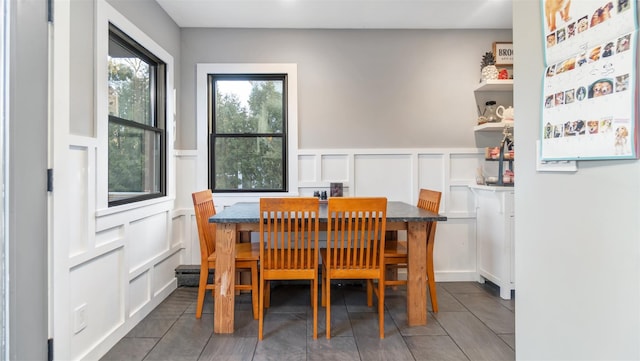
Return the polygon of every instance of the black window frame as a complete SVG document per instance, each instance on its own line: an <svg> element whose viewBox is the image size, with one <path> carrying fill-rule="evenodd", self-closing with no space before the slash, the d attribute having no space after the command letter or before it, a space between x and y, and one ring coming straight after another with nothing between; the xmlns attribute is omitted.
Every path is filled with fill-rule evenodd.
<svg viewBox="0 0 640 361"><path fill-rule="evenodd" d="M114 200L109 199L108 203L108 207L123 205L166 196L167 192L167 146L166 142L167 106L167 64L158 57L113 24L109 22L109 41L113 41L142 59L150 65L150 85L151 115L151 126L135 121L108 114L108 123L113 123L144 131L150 131L159 136L159 153L160 160L159 189L158 191ZM108 188L109 196L111 192Z"/></svg>
<svg viewBox="0 0 640 361"><path fill-rule="evenodd" d="M284 73L245 73L229 74L225 73L223 74L208 74L207 81L208 109L208 184L213 193L239 194L246 193L285 193L289 191L288 138L289 119L288 112L288 74ZM215 85L217 80L236 80L257 81L274 80L281 81L283 86L282 103L283 129L282 133L216 133L215 129L216 125L215 112L216 92ZM216 189L215 170L215 141L217 137L222 138L251 138L268 137L281 138L283 147L282 152L282 188L278 189Z"/></svg>

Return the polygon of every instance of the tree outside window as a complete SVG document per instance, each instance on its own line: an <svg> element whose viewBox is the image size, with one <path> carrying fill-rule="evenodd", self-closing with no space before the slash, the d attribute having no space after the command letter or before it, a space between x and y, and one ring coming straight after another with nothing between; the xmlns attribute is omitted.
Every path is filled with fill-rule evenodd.
<svg viewBox="0 0 640 361"><path fill-rule="evenodd" d="M109 169L108 184L110 206L158 197L165 195L164 167L165 141L164 121L165 117L165 64L114 26L110 26L108 70L109 93L108 162Z"/></svg>
<svg viewBox="0 0 640 361"><path fill-rule="evenodd" d="M287 192L286 155L287 133L286 110L286 74L268 75L226 75L210 75L210 142L209 146L210 156L210 184L214 192Z"/></svg>

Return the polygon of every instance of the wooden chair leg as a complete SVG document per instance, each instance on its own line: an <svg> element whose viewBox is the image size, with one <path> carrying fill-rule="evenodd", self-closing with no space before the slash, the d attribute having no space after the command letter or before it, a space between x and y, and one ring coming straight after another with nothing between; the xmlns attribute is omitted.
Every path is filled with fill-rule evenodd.
<svg viewBox="0 0 640 361"><path fill-rule="evenodd" d="M388 280L398 280L398 267L393 266L385 265L386 272L385 279ZM397 285L393 285L391 286L393 290L397 290Z"/></svg>
<svg viewBox="0 0 640 361"><path fill-rule="evenodd" d="M326 290L325 288L327 284L326 279L326 272L324 268L323 269L321 277L321 305L322 307L326 307Z"/></svg>
<svg viewBox="0 0 640 361"><path fill-rule="evenodd" d="M426 266L428 287L431 301L432 307L433 312L438 312L438 308L436 288L435 282L434 267L433 256L434 244L433 240L429 240L427 246L427 255Z"/></svg>
<svg viewBox="0 0 640 361"><path fill-rule="evenodd" d="M236 271L235 274L235 279L238 285L242 284L242 274L240 271ZM240 290L236 288L234 288L234 292L236 297L240 295Z"/></svg>
<svg viewBox="0 0 640 361"><path fill-rule="evenodd" d="M318 312L318 280L316 277L315 279L311 281L311 285L312 289L311 291L312 297L313 319L313 340L317 339L317 334Z"/></svg>
<svg viewBox="0 0 640 361"><path fill-rule="evenodd" d="M206 267L201 267L200 273L199 282L196 311L196 318L199 319L201 318L203 310L204 299L206 291L208 279L209 272L208 267L204 266Z"/></svg>
<svg viewBox="0 0 640 361"><path fill-rule="evenodd" d="M378 281L378 309L379 323L380 339L384 339L384 296L385 289L384 282L383 278Z"/></svg>
<svg viewBox="0 0 640 361"><path fill-rule="evenodd" d="M258 338L260 341L263 340L263 332L264 316L265 282L261 277L259 284L259 323Z"/></svg>
<svg viewBox="0 0 640 361"><path fill-rule="evenodd" d="M270 281L266 279L265 284L264 303L264 307L267 308L271 307L270 306Z"/></svg>
<svg viewBox="0 0 640 361"><path fill-rule="evenodd" d="M257 263L252 263L251 272L251 286L253 314L254 319L259 319L259 283L258 270Z"/></svg>
<svg viewBox="0 0 640 361"><path fill-rule="evenodd" d="M368 307L372 307L373 305L373 286L374 288L373 280L369 279L367 279L366 282L367 288L366 286L367 296L367 305ZM381 281L382 280L379 280L379 284ZM385 286L383 285L382 285L383 287Z"/></svg>
<svg viewBox="0 0 640 361"><path fill-rule="evenodd" d="M427 264L427 270L428 286L432 307L433 312L438 313L438 306L436 288L433 264L432 257L428 257Z"/></svg>
<svg viewBox="0 0 640 361"><path fill-rule="evenodd" d="M325 279L326 281L325 297L324 301L326 305L326 339L330 339L331 335L330 324L331 315L330 310L331 297L330 296L330 278L328 274Z"/></svg>

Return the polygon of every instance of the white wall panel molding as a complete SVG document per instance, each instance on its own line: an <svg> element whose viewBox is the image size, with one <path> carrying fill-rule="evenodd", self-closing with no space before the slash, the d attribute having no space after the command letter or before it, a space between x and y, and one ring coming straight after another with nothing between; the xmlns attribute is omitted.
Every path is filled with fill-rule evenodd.
<svg viewBox="0 0 640 361"><path fill-rule="evenodd" d="M299 187L301 195L310 195L315 190L328 190L330 182L342 182L345 188L345 195L363 195L369 192L365 188L372 187L371 192L386 192L391 199L413 203L417 202L418 190L422 188L440 189L443 193L443 203L440 211L446 214L450 212L453 217L469 218L474 216L475 212L472 204L459 204L457 197L452 205L449 199L450 191L471 194L467 187L475 182L475 173L482 160L482 150L475 148L435 148L413 149L299 149ZM359 164L360 177L366 177L359 189L353 182L356 181L357 160L363 161ZM386 177L382 177L369 173L374 172L377 163L381 169L390 164L391 168L385 168ZM409 193L404 194L394 188L408 188ZM371 164L372 169L362 168L365 163ZM387 178L395 178L389 184Z"/></svg>
<svg viewBox="0 0 640 361"><path fill-rule="evenodd" d="M71 321L71 333L70 352L74 359L82 359L102 340L107 337L117 328L125 323L125 291L122 287L121 276L123 268L124 254L122 247L101 255L71 269L69 273L71 285L70 294L70 309L68 313ZM101 277L97 279L101 275L112 275L112 277Z"/></svg>
<svg viewBox="0 0 640 361"><path fill-rule="evenodd" d="M77 267L79 267L88 262L90 262L104 255L113 251L124 247L124 239L120 239L115 241L99 247L94 248L76 256L70 257L69 261L70 267L70 271Z"/></svg>
<svg viewBox="0 0 640 361"><path fill-rule="evenodd" d="M110 211L108 212L96 211L96 231L98 232L118 226L127 223L132 223L145 218L158 214L167 214L172 211L173 201L166 201L153 202L141 204L137 208L133 208L125 211L121 210L114 212Z"/></svg>
<svg viewBox="0 0 640 361"><path fill-rule="evenodd" d="M310 197L316 189L329 191L330 182L342 182L345 196L383 194L393 200L416 203L420 187L441 190L443 194L440 212L448 217L449 221L440 223L437 228L436 259L435 268L437 281L468 281L477 280L476 266L475 199L468 186L475 183L476 169L483 163L483 149L471 148L372 149L299 149L298 154L298 194ZM198 235L191 200L192 184L206 183L206 180L196 180L198 172L193 166L195 151L179 151L176 160L176 168L184 170L178 173L185 181L177 180L189 189L178 189L176 193L185 198L176 200L176 205L182 204L173 211L173 222L184 222L185 229L181 232L184 250L182 264L200 264ZM237 198L214 195L217 210L239 201L257 201L261 195L257 194L252 197Z"/></svg>

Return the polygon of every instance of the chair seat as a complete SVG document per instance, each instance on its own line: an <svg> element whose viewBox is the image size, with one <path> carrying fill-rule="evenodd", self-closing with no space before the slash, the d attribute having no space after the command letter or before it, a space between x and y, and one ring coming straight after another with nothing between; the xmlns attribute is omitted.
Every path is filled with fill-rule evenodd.
<svg viewBox="0 0 640 361"><path fill-rule="evenodd" d="M247 261L258 261L260 255L259 248L259 244L252 242L248 243L236 243L236 262ZM208 262L216 262L216 253L212 253L208 258Z"/></svg>
<svg viewBox="0 0 640 361"><path fill-rule="evenodd" d="M405 241L391 240L387 240L385 244L385 259L390 258L407 258L408 253L408 249L407 242Z"/></svg>

